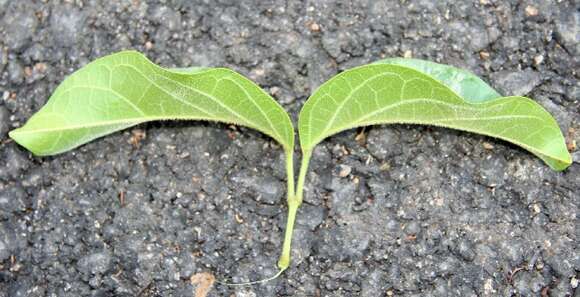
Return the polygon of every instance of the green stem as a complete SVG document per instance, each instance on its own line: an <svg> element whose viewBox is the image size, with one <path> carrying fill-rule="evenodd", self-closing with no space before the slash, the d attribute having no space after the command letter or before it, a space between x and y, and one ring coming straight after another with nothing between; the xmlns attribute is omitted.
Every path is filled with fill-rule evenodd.
<svg viewBox="0 0 580 297"><path fill-rule="evenodd" d="M302 202L303 198L303 190L306 177L308 170L309 163L311 156L311 151L303 151L303 155L302 157L300 171L299 173L298 182L295 194L296 194L296 199L300 201L300 203Z"/></svg>
<svg viewBox="0 0 580 297"><path fill-rule="evenodd" d="M288 199L288 216L282 253L278 262L278 268L282 271L289 267L290 263L291 244L296 215L298 209L302 203L303 197L303 191L305 180L307 174L309 161L311 157L311 151L303 151L303 153L297 186L296 191L293 191L292 195L289 194Z"/></svg>
<svg viewBox="0 0 580 297"><path fill-rule="evenodd" d="M293 156L294 154L293 149L285 150L286 160L287 182L287 199L290 200L295 194L295 188L294 181L295 183L294 174L294 165Z"/></svg>

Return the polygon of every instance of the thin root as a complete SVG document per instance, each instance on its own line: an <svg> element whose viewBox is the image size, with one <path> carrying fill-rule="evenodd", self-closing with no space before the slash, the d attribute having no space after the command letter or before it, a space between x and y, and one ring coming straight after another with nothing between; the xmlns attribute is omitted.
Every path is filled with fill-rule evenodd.
<svg viewBox="0 0 580 297"><path fill-rule="evenodd" d="M267 282L275 279L279 277L286 269L280 269L276 274L268 278L255 281L240 283L230 283L216 280L216 283L227 286L242 286L258 284Z"/></svg>

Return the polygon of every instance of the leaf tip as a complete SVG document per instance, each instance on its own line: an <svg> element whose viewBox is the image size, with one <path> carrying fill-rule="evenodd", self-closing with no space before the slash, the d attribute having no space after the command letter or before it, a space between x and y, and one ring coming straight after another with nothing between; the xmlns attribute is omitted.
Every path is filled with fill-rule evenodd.
<svg viewBox="0 0 580 297"><path fill-rule="evenodd" d="M34 136L27 133L23 133L23 127L21 127L16 129L9 131L8 136L15 142L29 151L36 156L41 156L50 155L46 151L42 149L42 146Z"/></svg>
<svg viewBox="0 0 580 297"><path fill-rule="evenodd" d="M17 132L22 128L18 128L13 130L12 130L8 132L8 135L10 139L11 139L20 145L22 145L23 146L21 141L20 134Z"/></svg>
<svg viewBox="0 0 580 297"><path fill-rule="evenodd" d="M558 172L564 171L565 170L572 165L572 158L570 154L566 154L565 158L563 159L559 159L555 160L552 164L548 164L552 169Z"/></svg>

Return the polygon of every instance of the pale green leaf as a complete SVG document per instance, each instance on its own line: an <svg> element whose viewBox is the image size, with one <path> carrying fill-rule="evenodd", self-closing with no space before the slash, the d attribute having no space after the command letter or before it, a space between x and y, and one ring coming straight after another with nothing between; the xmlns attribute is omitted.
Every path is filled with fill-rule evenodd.
<svg viewBox="0 0 580 297"><path fill-rule="evenodd" d="M466 100L437 80L412 68L397 65L379 64L371 64L346 71L336 76L321 86L306 102L299 116L299 131L300 141L303 151L309 152L323 139L338 132L356 127L379 124L398 123L434 125L487 135L513 143L531 152L543 160L555 170L563 170L571 164L571 157L567 150L560 128L552 116L533 100L523 97L507 97L483 100L477 104L476 97Z"/></svg>
<svg viewBox="0 0 580 297"><path fill-rule="evenodd" d="M499 93L477 76L466 70L447 65L435 63L430 61L407 58L390 58L381 60L375 63L399 65L413 69L430 76L448 87L456 93L466 101L473 103L481 102L501 97Z"/></svg>
<svg viewBox="0 0 580 297"><path fill-rule="evenodd" d="M165 120L204 120L231 123L256 129L273 138L284 146L287 153L293 150L294 134L292 123L284 109L259 87L239 74L230 70L221 68L187 68L171 70L164 69L154 64L141 54L133 51L125 51L98 59L72 74L57 88L44 107L29 119L23 127L10 132L10 137L37 155L52 155L67 151L101 136L148 121Z"/></svg>

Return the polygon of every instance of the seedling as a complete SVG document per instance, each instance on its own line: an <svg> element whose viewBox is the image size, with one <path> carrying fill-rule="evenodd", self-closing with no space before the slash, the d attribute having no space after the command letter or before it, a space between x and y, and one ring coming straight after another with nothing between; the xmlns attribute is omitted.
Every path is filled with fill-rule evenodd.
<svg viewBox="0 0 580 297"><path fill-rule="evenodd" d="M289 267L292 235L297 211L303 200L303 192L309 162L316 145L326 138L341 131L368 125L399 123L433 125L486 135L510 142L532 152L557 172L563 170L571 164L571 158L558 124L551 115L531 99L517 96L501 97L494 89L469 72L449 66L413 59L388 59L342 72L320 86L306 102L300 113L298 126L302 157L297 183L295 188L293 163L294 145L294 128L288 115L280 105L259 87L236 72L222 68L164 69L154 64L138 52L126 51L101 58L87 65L70 76L58 87L44 107L29 119L24 126L10 132L10 137L36 155L41 156L63 153L97 138L147 121L168 120L202 120L232 123L253 128L271 137L282 145L286 157L288 216L282 253L278 262L279 272L271 279L276 277Z"/></svg>

